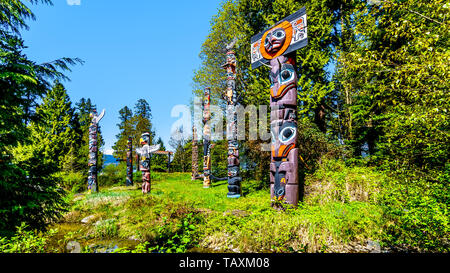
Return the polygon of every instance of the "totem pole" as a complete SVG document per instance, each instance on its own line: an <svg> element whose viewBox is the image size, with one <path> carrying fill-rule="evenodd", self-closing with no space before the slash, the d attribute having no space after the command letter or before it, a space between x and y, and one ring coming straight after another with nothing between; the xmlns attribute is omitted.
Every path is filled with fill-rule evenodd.
<svg viewBox="0 0 450 273"><path fill-rule="evenodd" d="M252 37L251 42L251 56L252 70L263 64L270 63L271 98L270 102L271 110L271 131L272 135L270 172L271 196L274 205L286 203L296 206L299 199L298 170L298 148L296 148L297 134L297 90L296 59L295 51L307 45L308 41L307 36L306 14L305 7L280 21L270 28Z"/></svg>
<svg viewBox="0 0 450 273"><path fill-rule="evenodd" d="M97 168L98 146L97 138L98 128L98 124L105 114L105 110L103 109L100 115L97 115L96 109L94 108L92 113L90 113L91 122L89 128L89 157L88 164L89 168L88 175L88 192L98 192L97 173Z"/></svg>
<svg viewBox="0 0 450 273"><path fill-rule="evenodd" d="M203 188L210 188L211 186L211 136L210 121L211 116L210 109L210 88L208 87L204 89L203 110L203 125L204 123L203 132L203 143L204 141L203 148L203 176L204 174Z"/></svg>
<svg viewBox="0 0 450 273"><path fill-rule="evenodd" d="M128 145L127 157L126 161L127 167L127 172L126 185L128 186L132 186L133 184L133 172L132 147L132 137L128 137L127 147Z"/></svg>
<svg viewBox="0 0 450 273"><path fill-rule="evenodd" d="M144 145L140 148L136 148L136 152L140 157L140 169L142 173L142 178L143 182L142 187L142 191L145 195L145 193L150 193L151 187L151 178L150 174L151 154L156 151L160 148L160 144L150 146L150 132L146 132L141 135L140 141L140 145Z"/></svg>
<svg viewBox="0 0 450 273"><path fill-rule="evenodd" d="M191 180L195 180L197 178L198 172L198 153L197 138L197 134L195 126L193 126L193 130L192 147L192 169Z"/></svg>
<svg viewBox="0 0 450 273"><path fill-rule="evenodd" d="M236 41L236 39L226 47L226 63L221 66L226 69L227 79L226 99L227 101L227 128L228 150L228 190L227 197L232 198L239 198L241 195L241 183L242 179L239 175L240 170L239 155L237 135L237 114L236 112L237 96L235 88L236 70L236 60L235 53L232 49Z"/></svg>

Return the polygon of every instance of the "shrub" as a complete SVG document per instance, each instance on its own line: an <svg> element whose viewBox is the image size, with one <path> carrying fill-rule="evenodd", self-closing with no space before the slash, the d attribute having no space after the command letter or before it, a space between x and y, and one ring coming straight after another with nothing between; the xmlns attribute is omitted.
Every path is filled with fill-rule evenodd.
<svg viewBox="0 0 450 273"><path fill-rule="evenodd" d="M23 222L20 227L18 225L15 235L10 238L0 237L0 253L46 253L46 244L49 236L52 236L57 231L51 230L45 234L41 232L27 230L29 227Z"/></svg>
<svg viewBox="0 0 450 273"><path fill-rule="evenodd" d="M73 193L78 193L83 191L86 190L87 184L87 177L81 172L59 172L54 175L59 179L61 185L65 190L70 191Z"/></svg>
<svg viewBox="0 0 450 273"><path fill-rule="evenodd" d="M125 185L126 183L126 164L122 163L120 163L116 165L110 164L104 167L102 171L98 176L98 180L99 186L100 187L119 185Z"/></svg>
<svg viewBox="0 0 450 273"><path fill-rule="evenodd" d="M387 220L385 228L386 236L386 243L403 248L408 248L415 251L440 252L449 252L450 246L448 239L450 233L449 224L448 203L450 193L448 183L438 183L432 184L422 180L411 181L403 179L403 182L395 180L388 184L384 185L382 202L384 210L384 216Z"/></svg>

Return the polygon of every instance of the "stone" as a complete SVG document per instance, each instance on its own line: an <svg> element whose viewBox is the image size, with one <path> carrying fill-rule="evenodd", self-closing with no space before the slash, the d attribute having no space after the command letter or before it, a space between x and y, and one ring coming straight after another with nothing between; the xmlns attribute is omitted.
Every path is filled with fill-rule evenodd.
<svg viewBox="0 0 450 273"><path fill-rule="evenodd" d="M370 250L371 253L381 253L381 248L380 244L376 241L368 240L368 242L367 246Z"/></svg>
<svg viewBox="0 0 450 273"><path fill-rule="evenodd" d="M90 222L91 220L95 218L95 216L93 215L89 215L91 216L88 216L82 219L81 222L82 223L86 224Z"/></svg>
<svg viewBox="0 0 450 273"><path fill-rule="evenodd" d="M71 253L81 253L81 246L78 242L74 241L69 241L66 246L66 249Z"/></svg>

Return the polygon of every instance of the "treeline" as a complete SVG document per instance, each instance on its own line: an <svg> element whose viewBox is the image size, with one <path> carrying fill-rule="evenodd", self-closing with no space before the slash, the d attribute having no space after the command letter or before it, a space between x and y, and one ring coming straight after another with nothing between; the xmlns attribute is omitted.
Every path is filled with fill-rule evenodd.
<svg viewBox="0 0 450 273"><path fill-rule="evenodd" d="M344 161L348 166L353 165L376 167L390 176L390 180L382 189L380 205L384 207L386 236L391 244L407 245L424 249L448 249L449 219L448 215L450 168L449 73L450 56L449 49L449 5L440 0L424 1L415 0L407 1L390 0L382 1L344 0L339 1L319 0L310 1L278 0L238 0L224 2L211 22L211 30L202 46L201 54L202 64L193 77L195 96L202 96L204 87L211 86L211 101L225 109L223 97L226 75L221 66L225 61L224 47L236 36L237 76L237 89L241 94L239 103L244 106L253 105L269 105L269 68L263 66L255 70L250 69L250 38L303 7L306 7L309 45L296 53L298 79L298 137L300 177L314 173L323 159L332 158ZM240 143L241 166L249 176L268 184L270 154L260 150L261 141L246 141ZM213 159L213 170L218 162Z"/></svg>
<svg viewBox="0 0 450 273"><path fill-rule="evenodd" d="M132 153L134 165L137 166L136 148L141 146L140 142L141 134L145 132L150 132L150 145L160 144L160 150L165 151L166 149L161 138L156 139L156 134L151 121L152 115L150 106L145 99L140 99L135 103L134 112L130 107L126 106L119 110L119 117L120 123L118 124L119 132L116 136L116 141L112 147L114 151L113 156L120 160L125 160L128 148L127 144L128 142L128 138L131 137L132 141L133 152ZM151 162L151 167L153 171L167 171L167 155L152 155Z"/></svg>
<svg viewBox="0 0 450 273"><path fill-rule="evenodd" d="M88 99L82 99L73 106L65 88L59 81L69 79L62 73L70 70L70 66L84 63L78 58L64 58L41 64L32 61L24 54L25 44L19 33L28 27L24 20L35 18L33 12L21 1L0 1L0 144L0 235L11 235L16 227L24 223L28 228L43 229L50 223L55 220L65 211L64 190L83 190L87 181L89 112L96 106ZM29 1L33 4L52 2L44 1ZM99 144L104 144L100 133Z"/></svg>

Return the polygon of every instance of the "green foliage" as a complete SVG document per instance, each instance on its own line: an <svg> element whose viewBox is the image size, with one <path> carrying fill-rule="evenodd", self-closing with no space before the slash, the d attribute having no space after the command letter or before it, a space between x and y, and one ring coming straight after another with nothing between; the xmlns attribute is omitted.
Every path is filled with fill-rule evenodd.
<svg viewBox="0 0 450 273"><path fill-rule="evenodd" d="M106 166L105 166L101 173L98 176L98 180L99 186L106 186L121 185L125 185L126 175L126 164L122 162L116 165L114 164L110 164Z"/></svg>
<svg viewBox="0 0 450 273"><path fill-rule="evenodd" d="M308 175L305 180L305 202L312 204L321 204L329 202L338 202L347 203L356 201L363 202L378 203L381 187L388 179L383 174L370 167L364 166L347 166L343 160L329 159L324 158L320 164L319 168L313 173Z"/></svg>
<svg viewBox="0 0 450 273"><path fill-rule="evenodd" d="M114 157L122 159L126 159L128 137L132 137L133 153L132 151L133 158L136 158L135 148L141 146L140 141L141 134L145 132L150 132L150 141L149 145L155 144L155 134L151 120L151 110L148 102L144 99L140 99L135 103L134 115L133 110L126 106L119 110L119 115L120 123L116 125L119 127L119 134L116 135L117 140L112 147L114 150Z"/></svg>
<svg viewBox="0 0 450 273"><path fill-rule="evenodd" d="M117 236L118 232L117 221L114 219L108 219L106 220L100 221L95 224L94 236L97 237L104 239L102 238L111 238Z"/></svg>
<svg viewBox="0 0 450 273"><path fill-rule="evenodd" d="M62 171L57 173L56 172L55 177L57 177L60 182L61 187L62 187L66 190L73 193L79 193L86 190L86 178L84 174L80 172L68 172Z"/></svg>
<svg viewBox="0 0 450 273"><path fill-rule="evenodd" d="M166 217L163 217L163 221L162 225L157 228L157 232L158 236L156 239L157 245L153 246L148 249L149 252L178 253L184 253L188 249L194 247L197 243L196 228L194 224L199 220L199 217L190 213L179 219L181 220L177 223L170 222Z"/></svg>
<svg viewBox="0 0 450 273"><path fill-rule="evenodd" d="M58 139L52 139L51 133L58 135L65 132L52 130L53 124L46 123L47 111L46 106L36 108L38 99L43 99L49 108L53 108L52 102L61 102L60 106L67 107L67 101L58 99L64 97L64 90L57 85L51 91L51 80L68 78L60 71L69 70L69 65L83 62L79 59L63 58L48 63L38 64L28 58L23 52L25 47L24 42L20 37L20 30L27 27L25 21L30 18L34 19L33 13L21 0L0 1L0 122L1 126L0 133L0 213L2 221L0 223L0 233L12 233L15 227L24 222L31 228L43 228L50 222L56 219L63 210L62 194L52 174L57 170L64 140ZM66 119L58 123L54 124L56 128L64 130ZM30 3L52 3L46 0L34 1ZM50 140L56 140L55 148L51 147ZM37 139L45 134L45 139ZM48 93L56 96L49 96Z"/></svg>
<svg viewBox="0 0 450 273"><path fill-rule="evenodd" d="M81 98L79 102L75 104L74 113L74 118L72 121L71 125L73 132L73 136L74 142L63 163L63 170L67 172L76 171L83 173L87 182L89 150L89 128L91 121L90 115L96 107L96 105L92 103L90 99ZM105 143L102 135L100 123L99 123L97 134L98 149L101 150ZM103 163L103 158L100 151L98 156L98 160L97 164L98 172L102 171Z"/></svg>
<svg viewBox="0 0 450 273"><path fill-rule="evenodd" d="M430 183L422 179L414 180L392 180L390 184L385 184L381 202L384 208L384 216L386 220L386 241L390 244L407 248L417 251L438 252L448 252L450 248L448 240L448 235L450 231L448 206L450 198L450 191L448 181L449 167L446 171L447 178L441 177L441 183ZM413 181L414 186L410 185Z"/></svg>
<svg viewBox="0 0 450 273"><path fill-rule="evenodd" d="M4 237L0 237L0 253L44 253L48 251L46 246L49 237L56 233L56 230L51 230L44 234L36 231L30 231L25 223L23 223L17 227L16 232L12 237L8 238Z"/></svg>

